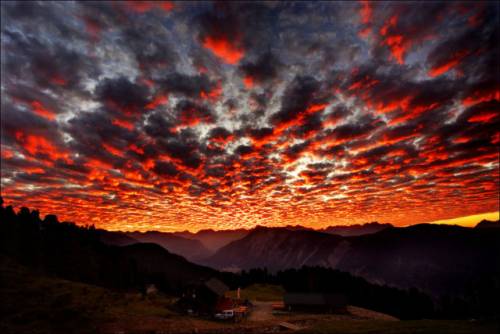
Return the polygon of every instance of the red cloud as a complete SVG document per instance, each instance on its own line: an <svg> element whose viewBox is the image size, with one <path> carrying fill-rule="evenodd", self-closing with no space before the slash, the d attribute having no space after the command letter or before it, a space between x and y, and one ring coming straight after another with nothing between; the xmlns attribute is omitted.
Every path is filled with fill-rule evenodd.
<svg viewBox="0 0 500 334"><path fill-rule="evenodd" d="M105 143L103 141L102 145L105 149L107 151L112 154L116 156L122 157L123 156L123 152L121 150L117 149L113 146Z"/></svg>
<svg viewBox="0 0 500 334"><path fill-rule="evenodd" d="M389 47L393 58L400 64L404 64L404 55L410 43L404 39L403 35L391 33L390 30L394 30L398 22L399 16L395 14L384 24L380 30L380 34L384 37L381 42L381 45L385 45Z"/></svg>
<svg viewBox="0 0 500 334"><path fill-rule="evenodd" d="M429 27L414 27L403 29L400 27L399 20L404 21L404 17L401 17L400 13L396 13L389 18L379 31L381 38L380 45L388 47L391 54L391 58L395 59L402 66L405 62L405 56L412 46L432 36L433 32L429 30Z"/></svg>
<svg viewBox="0 0 500 334"><path fill-rule="evenodd" d="M470 50L464 50L457 52L452 55L447 59L441 63L439 64L434 65L428 72L429 76L434 77L439 76L447 72L455 67L466 57L470 54Z"/></svg>
<svg viewBox="0 0 500 334"><path fill-rule="evenodd" d="M214 87L211 91L207 92L203 91L200 92L200 97L203 99L209 100L213 102L217 101L217 100L220 96L222 94L223 90L221 83L222 82L218 82L216 87Z"/></svg>
<svg viewBox="0 0 500 334"><path fill-rule="evenodd" d="M100 38L102 28L100 22L89 16L84 16L83 19L85 26L86 31L89 36L91 41L94 42L98 41Z"/></svg>
<svg viewBox="0 0 500 334"><path fill-rule="evenodd" d="M194 126L202 122L210 122L211 120L211 116L202 114L198 109L194 108L184 108L180 113L179 121L179 126Z"/></svg>
<svg viewBox="0 0 500 334"><path fill-rule="evenodd" d="M243 78L243 82L245 86L247 89L251 89L253 88L255 83L253 77L249 75L247 75Z"/></svg>
<svg viewBox="0 0 500 334"><path fill-rule="evenodd" d="M31 104L33 112L40 116L41 116L50 120L54 120L56 115L53 111L43 106L41 102L34 100L36 101L32 101Z"/></svg>
<svg viewBox="0 0 500 334"><path fill-rule="evenodd" d="M134 128L134 122L129 121L127 120L117 119L113 119L112 122L112 124L126 129L130 131L132 131Z"/></svg>
<svg viewBox="0 0 500 334"><path fill-rule="evenodd" d="M168 97L165 95L161 95L161 94L157 96L151 102L145 106L146 109L150 109L151 110L156 108L157 106L162 105L168 103Z"/></svg>
<svg viewBox="0 0 500 334"><path fill-rule="evenodd" d="M494 100L500 101L500 90L496 84L496 87L494 86L481 89L481 88L477 89L473 91L466 97L462 100L462 104L467 107L476 104L483 102Z"/></svg>
<svg viewBox="0 0 500 334"><path fill-rule="evenodd" d="M289 120L280 122L275 126L275 130L277 134L281 133L288 128L294 126L303 125L305 118L309 115L311 115L324 110L328 105L327 103L321 103L317 104L312 104L305 109L300 112L293 118Z"/></svg>
<svg viewBox="0 0 500 334"><path fill-rule="evenodd" d="M361 24L365 26L360 32L359 30L359 36L364 38L368 36L371 32L371 29L370 24L372 20L372 16L373 12L372 5L370 1L362 0L361 2L360 0L361 6L359 13L361 20Z"/></svg>
<svg viewBox="0 0 500 334"><path fill-rule="evenodd" d="M174 7L174 4L170 1L127 1L126 4L128 9L135 12L140 14L145 13L154 9L157 8L161 9L167 12L171 11Z"/></svg>
<svg viewBox="0 0 500 334"><path fill-rule="evenodd" d="M53 143L46 138L38 135L29 134L18 131L14 134L17 141L24 149L28 153L32 156L38 155L47 156L50 160L54 161L60 159L62 159L68 162L71 162L70 158L68 153L60 149Z"/></svg>
<svg viewBox="0 0 500 334"><path fill-rule="evenodd" d="M203 46L208 49L218 57L222 59L226 63L234 65L237 64L244 55L244 51L239 45L238 41L233 41L229 40L226 36L206 36L203 41Z"/></svg>
<svg viewBox="0 0 500 334"><path fill-rule="evenodd" d="M67 80L61 76L57 74L50 79L50 82L56 85L61 86L65 86L67 84Z"/></svg>

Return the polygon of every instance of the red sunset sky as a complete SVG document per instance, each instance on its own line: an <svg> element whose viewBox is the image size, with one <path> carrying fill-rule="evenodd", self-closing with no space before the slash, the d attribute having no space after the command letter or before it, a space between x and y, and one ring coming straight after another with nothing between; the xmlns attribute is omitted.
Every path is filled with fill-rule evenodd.
<svg viewBox="0 0 500 334"><path fill-rule="evenodd" d="M1 193L7 205L27 206L58 215L60 219L116 230L196 230L296 224L315 227L376 221L404 225L489 213L472 219L498 218L499 204L499 19L499 2L386 2L188 3L184 2L114 2L2 3ZM452 222L470 224L471 218Z"/></svg>

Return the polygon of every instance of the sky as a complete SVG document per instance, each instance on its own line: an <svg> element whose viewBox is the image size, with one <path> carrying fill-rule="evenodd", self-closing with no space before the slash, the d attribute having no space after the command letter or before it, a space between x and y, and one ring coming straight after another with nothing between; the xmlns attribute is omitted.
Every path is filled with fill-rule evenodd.
<svg viewBox="0 0 500 334"><path fill-rule="evenodd" d="M487 214L498 217L499 195L499 13L499 2L166 2L21 2L1 3L1 194L7 204L37 208L43 215L53 213L63 220L114 230L159 230L163 231L244 228L297 224L313 227L378 221L399 226Z"/></svg>

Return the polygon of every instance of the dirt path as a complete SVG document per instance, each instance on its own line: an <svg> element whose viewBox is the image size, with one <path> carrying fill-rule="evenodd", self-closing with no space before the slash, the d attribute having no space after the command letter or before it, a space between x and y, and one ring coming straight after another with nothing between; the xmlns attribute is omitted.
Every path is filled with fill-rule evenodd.
<svg viewBox="0 0 500 334"><path fill-rule="evenodd" d="M248 318L249 321L264 321L273 320L275 317L272 313L273 310L272 307L273 302L254 301L252 302L254 306Z"/></svg>

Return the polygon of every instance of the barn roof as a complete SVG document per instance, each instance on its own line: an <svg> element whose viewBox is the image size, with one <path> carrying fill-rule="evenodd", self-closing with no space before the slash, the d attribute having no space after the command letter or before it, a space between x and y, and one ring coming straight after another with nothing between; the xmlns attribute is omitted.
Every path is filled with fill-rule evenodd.
<svg viewBox="0 0 500 334"><path fill-rule="evenodd" d="M205 286L215 293L216 294L220 296L224 296L225 292L229 290L229 289L224 283L219 280L215 278L212 278L205 282Z"/></svg>

